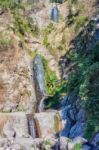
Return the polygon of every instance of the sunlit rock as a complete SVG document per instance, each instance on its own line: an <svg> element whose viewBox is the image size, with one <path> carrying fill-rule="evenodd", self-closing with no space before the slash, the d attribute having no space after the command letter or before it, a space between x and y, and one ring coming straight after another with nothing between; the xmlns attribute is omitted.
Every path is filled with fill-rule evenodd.
<svg viewBox="0 0 99 150"><path fill-rule="evenodd" d="M62 130L62 124L60 116L58 112L56 111L51 111L53 112L48 112L36 113L34 116L34 120L35 118L36 125L38 136L39 137L49 137L55 135L57 133L61 130Z"/></svg>
<svg viewBox="0 0 99 150"><path fill-rule="evenodd" d="M28 129L27 118L25 114L26 113L20 112L18 113L0 113L0 137L4 137L8 138L13 137L26 137L30 136L28 134Z"/></svg>

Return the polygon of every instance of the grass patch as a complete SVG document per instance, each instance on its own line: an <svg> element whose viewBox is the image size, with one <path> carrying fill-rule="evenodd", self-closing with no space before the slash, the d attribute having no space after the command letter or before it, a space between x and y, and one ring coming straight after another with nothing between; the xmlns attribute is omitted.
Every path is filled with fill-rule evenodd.
<svg viewBox="0 0 99 150"><path fill-rule="evenodd" d="M81 150L82 146L82 144L81 143L77 143L75 147L75 150Z"/></svg>
<svg viewBox="0 0 99 150"><path fill-rule="evenodd" d="M6 47L6 49L12 46L13 44L13 40L8 38L7 35L1 32L0 33L0 47L1 49L5 49Z"/></svg>
<svg viewBox="0 0 99 150"><path fill-rule="evenodd" d="M43 33L43 46L44 44L47 48L51 45L50 44L48 40L48 35L54 30L54 26L53 23L49 23L49 25L42 31Z"/></svg>
<svg viewBox="0 0 99 150"><path fill-rule="evenodd" d="M76 16L75 23L76 23L75 28L76 31L79 31L80 28L83 27L88 20L88 17L84 16L78 16L77 18Z"/></svg>
<svg viewBox="0 0 99 150"><path fill-rule="evenodd" d="M43 57L43 62L45 73L45 81L48 93L50 96L47 100L46 105L45 103L46 107L47 108L56 107L59 102L59 98L60 99L66 95L66 86L67 88L66 83L67 82L63 80L59 81L58 80L54 71L53 71L49 68L47 60L44 58Z"/></svg>

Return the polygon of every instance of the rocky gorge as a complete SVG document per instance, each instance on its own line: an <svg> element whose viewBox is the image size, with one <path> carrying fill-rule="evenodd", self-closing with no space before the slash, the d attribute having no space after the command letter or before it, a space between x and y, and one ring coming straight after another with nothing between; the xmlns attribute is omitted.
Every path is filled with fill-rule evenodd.
<svg viewBox="0 0 99 150"><path fill-rule="evenodd" d="M90 106L92 109L94 105L98 107L98 90L99 88L98 83L99 67L98 62L99 54L96 50L99 43L99 21L98 10L99 2L96 0L84 1L86 0L79 0L74 3L67 0L58 3L58 7L60 14L58 23L55 23L50 20L51 9L55 4L48 0L29 1L25 0L20 1L14 0L4 1L0 0L0 150L99 150L99 123L98 116L99 112L97 107L96 111L90 110L88 106ZM94 89L94 94L96 98L94 103L86 103L86 91L79 91L88 85L82 83L86 68L90 68L90 64L92 64L95 57L95 72L93 68L87 74L91 74L92 78L85 77L87 80L85 83L90 80L92 86L92 92ZM88 125L88 117L91 112L95 112L92 114L95 119L92 123L96 123L91 129ZM75 70L82 74L77 74L76 79L74 74ZM88 113L85 106L86 105L90 111ZM76 55L72 55L74 51ZM94 132L92 128L96 128ZM80 84L82 85L78 90ZM95 53L91 50L94 49ZM74 75L71 79L71 75ZM87 56L88 60L85 59ZM94 71L95 75L92 74ZM84 89L87 91L88 88ZM84 55L84 57L80 57Z"/></svg>

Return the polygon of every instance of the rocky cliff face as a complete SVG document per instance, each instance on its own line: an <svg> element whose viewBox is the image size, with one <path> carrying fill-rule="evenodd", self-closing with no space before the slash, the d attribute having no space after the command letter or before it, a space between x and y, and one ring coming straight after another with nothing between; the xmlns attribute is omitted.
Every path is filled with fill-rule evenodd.
<svg viewBox="0 0 99 150"><path fill-rule="evenodd" d="M0 0L0 149L11 149L20 150L18 149L27 150L98 150L99 137L98 133L93 136L92 140L88 141L84 137L85 130L87 125L86 122L87 117L86 112L83 107L83 101L74 91L67 93L62 91L64 88L64 82L66 82L71 71L72 71L76 68L76 64L70 61L68 56L69 50L75 51L80 45L82 50L88 47L88 49L93 47L99 41L99 27L98 16L91 19L95 24L94 29L89 28L90 19L97 13L98 3L96 0L84 1L86 0L78 0L77 3L72 3L67 0L57 6L60 12L58 25L50 20L51 10L54 5L47 0L31 1L23 0L21 1L16 1L15 5L9 6L7 2L5 7ZM75 47L72 47L73 43ZM55 107L50 107L54 105Z"/></svg>
<svg viewBox="0 0 99 150"><path fill-rule="evenodd" d="M21 49L17 47L18 48L11 47L13 48L6 49L1 51L1 56L0 54L1 60L0 69L1 67L0 73L1 77L0 81L1 83L2 97L0 97L0 110L4 112L18 111L21 110L28 111L32 112L33 110L34 104L32 103L35 103L35 94L36 93L32 94L33 91L30 89L33 89L33 86L31 82L31 74L29 68L25 59L25 54Z"/></svg>

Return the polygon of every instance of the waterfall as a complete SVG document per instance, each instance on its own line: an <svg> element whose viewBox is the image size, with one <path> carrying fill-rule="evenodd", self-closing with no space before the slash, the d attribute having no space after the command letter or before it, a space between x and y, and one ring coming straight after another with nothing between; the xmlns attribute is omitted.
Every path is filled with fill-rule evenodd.
<svg viewBox="0 0 99 150"><path fill-rule="evenodd" d="M29 133L32 137L33 139L36 138L36 128L35 121L32 115L30 115L26 118L28 118L28 125Z"/></svg>
<svg viewBox="0 0 99 150"><path fill-rule="evenodd" d="M43 112L45 107L44 101L45 99L46 98L42 98L41 100L38 108L39 112Z"/></svg>
<svg viewBox="0 0 99 150"><path fill-rule="evenodd" d="M40 92L42 97L47 95L47 92L45 82L45 74L44 70L43 61L41 55L36 55L34 62L34 69L35 77L37 81L39 88L40 91L38 92Z"/></svg>
<svg viewBox="0 0 99 150"><path fill-rule="evenodd" d="M38 54L38 56L37 54L34 60L34 75L35 73L34 77L35 75L34 79L36 84L35 83L36 87L35 86L36 89L36 93L38 106L38 110L39 112L43 112L44 110L44 101L47 96L47 91L45 81L45 72L43 64L43 61L41 55Z"/></svg>

